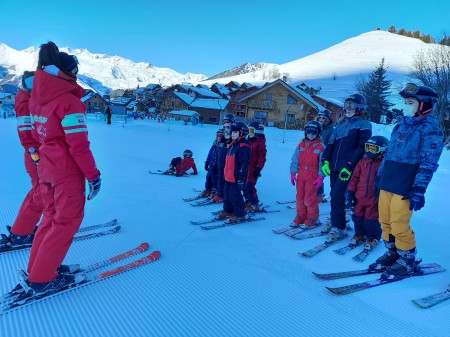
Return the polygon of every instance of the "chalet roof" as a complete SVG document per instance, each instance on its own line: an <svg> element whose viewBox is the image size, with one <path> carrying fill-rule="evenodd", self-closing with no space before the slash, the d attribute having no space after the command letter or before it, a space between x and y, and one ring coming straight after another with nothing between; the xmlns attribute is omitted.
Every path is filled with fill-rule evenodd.
<svg viewBox="0 0 450 337"><path fill-rule="evenodd" d="M132 101L132 98L130 98L121 96L116 98L115 99L110 101L110 104L115 105L121 105L123 106L128 105L129 102Z"/></svg>
<svg viewBox="0 0 450 337"><path fill-rule="evenodd" d="M310 95L297 88L293 87L289 85L285 82L279 79L273 82L272 82L257 90L252 92L245 96L239 99L238 102L242 102L245 100L249 99L249 98L258 94L274 86L279 84L283 86L290 91L290 92L299 97L310 104L314 107L319 111L323 111L324 109L321 105L316 102Z"/></svg>
<svg viewBox="0 0 450 337"><path fill-rule="evenodd" d="M139 102L137 101L132 101L130 102L126 105L127 110L128 109L134 108L134 106Z"/></svg>
<svg viewBox="0 0 450 337"><path fill-rule="evenodd" d="M197 86L195 87L209 90L210 89L207 85L203 84L197 84Z"/></svg>
<svg viewBox="0 0 450 337"><path fill-rule="evenodd" d="M144 88L151 90L153 90L161 86L158 84L149 84Z"/></svg>
<svg viewBox="0 0 450 337"><path fill-rule="evenodd" d="M216 93L212 92L208 87L207 89L194 87L195 86L185 85L180 85L180 87L181 87L187 91L190 90L195 92L202 96L214 98L218 98L221 96Z"/></svg>
<svg viewBox="0 0 450 337"><path fill-rule="evenodd" d="M96 95L96 93L92 91L90 91L85 95L81 98L82 103L83 102L85 102Z"/></svg>
<svg viewBox="0 0 450 337"><path fill-rule="evenodd" d="M184 102L191 107L196 108L200 108L216 110L224 110L228 104L229 100L227 100L219 98L214 99L212 98L197 98L195 99L191 96L187 94L178 92L174 92L174 94L178 97Z"/></svg>
<svg viewBox="0 0 450 337"><path fill-rule="evenodd" d="M177 115L186 116L191 117L195 115L200 115L199 113L193 110L173 110L168 112L170 113L168 114Z"/></svg>
<svg viewBox="0 0 450 337"><path fill-rule="evenodd" d="M244 85L248 88L255 86L253 84L248 82L245 82L241 85L245 86Z"/></svg>
<svg viewBox="0 0 450 337"><path fill-rule="evenodd" d="M327 98L324 97L319 95L314 95L314 97L317 97L327 102L329 102L338 106L342 108L344 107L344 106L343 102L340 101L335 99Z"/></svg>

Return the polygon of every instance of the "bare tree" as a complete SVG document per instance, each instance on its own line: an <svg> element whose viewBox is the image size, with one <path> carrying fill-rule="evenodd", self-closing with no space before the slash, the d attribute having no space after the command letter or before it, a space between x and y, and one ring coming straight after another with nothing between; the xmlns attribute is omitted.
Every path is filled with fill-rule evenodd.
<svg viewBox="0 0 450 337"><path fill-rule="evenodd" d="M435 113L439 120L440 125L444 130L444 119L447 115L449 107L450 83L450 47L443 45L434 45L433 48L423 50L414 56L414 69L410 74L411 78L419 80L425 85L430 87L436 90L440 98L439 102L436 108Z"/></svg>

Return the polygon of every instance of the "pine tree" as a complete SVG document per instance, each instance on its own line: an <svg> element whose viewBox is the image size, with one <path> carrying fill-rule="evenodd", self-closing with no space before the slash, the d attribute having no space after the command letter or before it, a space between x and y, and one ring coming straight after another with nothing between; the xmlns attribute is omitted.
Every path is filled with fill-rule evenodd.
<svg viewBox="0 0 450 337"><path fill-rule="evenodd" d="M395 25L394 27L393 25L389 27L388 32L392 33L396 33L396 30Z"/></svg>
<svg viewBox="0 0 450 337"><path fill-rule="evenodd" d="M392 81L387 79L386 76L387 69L384 65L384 59L383 57L379 65L369 76L368 80L357 83L357 90L361 92L366 98L368 107L366 112L372 122L379 123L381 122L381 115L387 115L389 108L394 105L387 100L389 94L390 88Z"/></svg>

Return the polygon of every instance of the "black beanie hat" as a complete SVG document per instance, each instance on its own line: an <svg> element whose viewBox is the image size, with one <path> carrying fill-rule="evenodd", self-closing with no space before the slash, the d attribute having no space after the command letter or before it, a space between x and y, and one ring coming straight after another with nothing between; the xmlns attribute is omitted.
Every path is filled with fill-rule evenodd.
<svg viewBox="0 0 450 337"><path fill-rule="evenodd" d="M77 75L78 71L78 61L76 57L77 56L66 54L68 53L62 52L58 52L57 55L59 63L59 65L61 68L61 70L74 75Z"/></svg>

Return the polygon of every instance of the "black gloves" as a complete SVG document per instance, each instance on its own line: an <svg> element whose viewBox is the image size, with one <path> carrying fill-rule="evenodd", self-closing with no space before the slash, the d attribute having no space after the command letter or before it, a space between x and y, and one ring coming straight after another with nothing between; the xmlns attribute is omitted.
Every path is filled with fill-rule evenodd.
<svg viewBox="0 0 450 337"><path fill-rule="evenodd" d="M261 176L261 171L262 169L258 167L256 167L254 173L254 178L262 177Z"/></svg>

